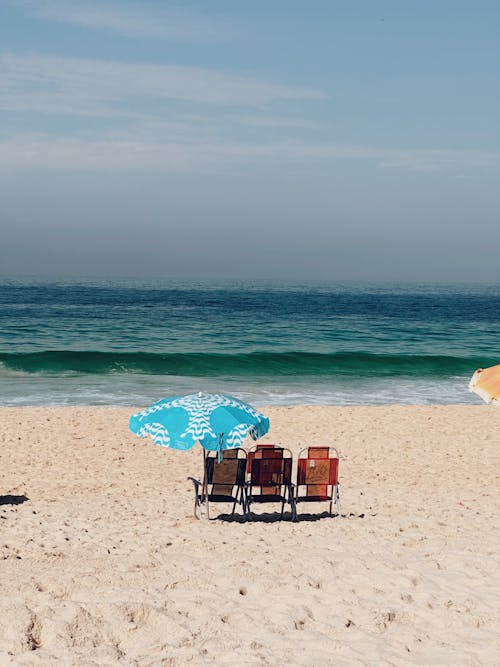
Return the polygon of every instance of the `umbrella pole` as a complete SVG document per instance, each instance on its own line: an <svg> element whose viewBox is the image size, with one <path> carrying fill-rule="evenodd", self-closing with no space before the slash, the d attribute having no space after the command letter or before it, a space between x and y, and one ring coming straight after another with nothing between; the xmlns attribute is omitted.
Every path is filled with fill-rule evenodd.
<svg viewBox="0 0 500 667"><path fill-rule="evenodd" d="M206 505L206 514L208 520L210 517L209 513L208 490L208 484L206 468L206 451L203 447L203 465L204 469L203 482L203 492L204 498Z"/></svg>

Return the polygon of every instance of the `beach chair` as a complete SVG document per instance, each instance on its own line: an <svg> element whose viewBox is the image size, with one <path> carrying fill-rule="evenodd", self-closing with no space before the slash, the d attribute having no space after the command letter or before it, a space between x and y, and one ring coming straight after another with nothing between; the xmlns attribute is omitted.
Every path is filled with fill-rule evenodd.
<svg viewBox="0 0 500 667"><path fill-rule="evenodd" d="M248 451L247 458L247 473L249 474L251 470L251 465L256 453L260 452L263 450L273 450L278 446L275 444L259 443L253 447Z"/></svg>
<svg viewBox="0 0 500 667"><path fill-rule="evenodd" d="M285 504L290 503L293 519L295 515L294 496L292 486L292 454L290 450L280 446L265 444L260 444L250 450L248 454L248 462L247 466L248 476L246 498L246 511L250 512L253 503L281 503L281 518L283 518Z"/></svg>
<svg viewBox="0 0 500 667"><path fill-rule="evenodd" d="M231 517L234 515L237 503L241 505L243 514L245 514L246 507L245 480L247 461L246 451L240 447L224 451L220 462L218 452L208 452L205 457L204 481L202 482L192 477L187 478L194 483L195 501L194 511L196 518L201 518L202 504L206 504L207 519L210 515L209 508L210 503L232 503Z"/></svg>
<svg viewBox="0 0 500 667"><path fill-rule="evenodd" d="M302 449L299 453L297 461L297 476L295 488L295 505L307 502L329 502L329 512L331 516L334 501L340 518L340 499L338 478L339 458L338 452L335 448L327 446L313 446ZM296 512L296 521L298 517Z"/></svg>

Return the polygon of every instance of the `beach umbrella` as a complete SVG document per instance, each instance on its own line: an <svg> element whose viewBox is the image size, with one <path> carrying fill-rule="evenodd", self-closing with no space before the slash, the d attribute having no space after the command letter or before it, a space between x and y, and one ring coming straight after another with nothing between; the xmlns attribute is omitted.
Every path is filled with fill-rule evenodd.
<svg viewBox="0 0 500 667"><path fill-rule="evenodd" d="M266 434L269 428L269 419L257 411L250 405L232 396L220 394L208 394L200 392L197 394L165 398L131 417L129 425L131 431L141 437L150 436L157 445L180 450L187 450L192 448L197 441L205 450L221 452L240 446L248 434L255 440Z"/></svg>
<svg viewBox="0 0 500 667"><path fill-rule="evenodd" d="M269 419L249 405L231 395L201 393L163 399L130 418L129 426L131 431L141 437L150 436L157 445L180 450L190 450L197 441L202 445L205 460L207 451L217 451L219 463L222 458L224 450L232 449L240 446L248 434L255 440L266 434L269 429ZM204 466L203 490L207 496L206 466Z"/></svg>
<svg viewBox="0 0 500 667"><path fill-rule="evenodd" d="M500 364L483 369L477 369L470 380L469 387L470 391L476 393L484 400L489 403L495 403L500 405Z"/></svg>

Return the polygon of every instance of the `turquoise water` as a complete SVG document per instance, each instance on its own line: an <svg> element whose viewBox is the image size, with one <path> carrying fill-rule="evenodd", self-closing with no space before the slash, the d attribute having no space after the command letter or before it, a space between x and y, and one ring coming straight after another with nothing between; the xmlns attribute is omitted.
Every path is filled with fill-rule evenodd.
<svg viewBox="0 0 500 667"><path fill-rule="evenodd" d="M0 405L91 404L146 405L164 396L201 390L229 392L257 404L329 403L333 404L428 403L480 403L479 399L468 392L467 383L475 368L500 362L500 290L499 286L322 284L240 284L149 282L39 282L2 279L0 283Z"/></svg>

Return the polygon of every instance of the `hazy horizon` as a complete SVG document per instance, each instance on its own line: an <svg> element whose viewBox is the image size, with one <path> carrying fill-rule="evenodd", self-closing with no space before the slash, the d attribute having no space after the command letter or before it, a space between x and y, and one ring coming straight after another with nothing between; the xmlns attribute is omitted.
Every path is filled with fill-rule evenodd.
<svg viewBox="0 0 500 667"><path fill-rule="evenodd" d="M464 288L481 290L488 289L499 290L500 286L499 281L471 280L406 280L362 279L276 278L257 277L245 278L217 277L202 275L185 277L167 276L116 275L114 276L65 274L46 274L18 275L13 274L0 274L0 284L12 283L27 286L38 283L42 285L57 286L74 284L120 287L163 289L194 289L201 288L229 290L241 287L245 289L259 288L273 289L282 287L287 289L302 288L348 289L366 291L371 288L384 290L384 288L405 291L416 291L430 289Z"/></svg>

